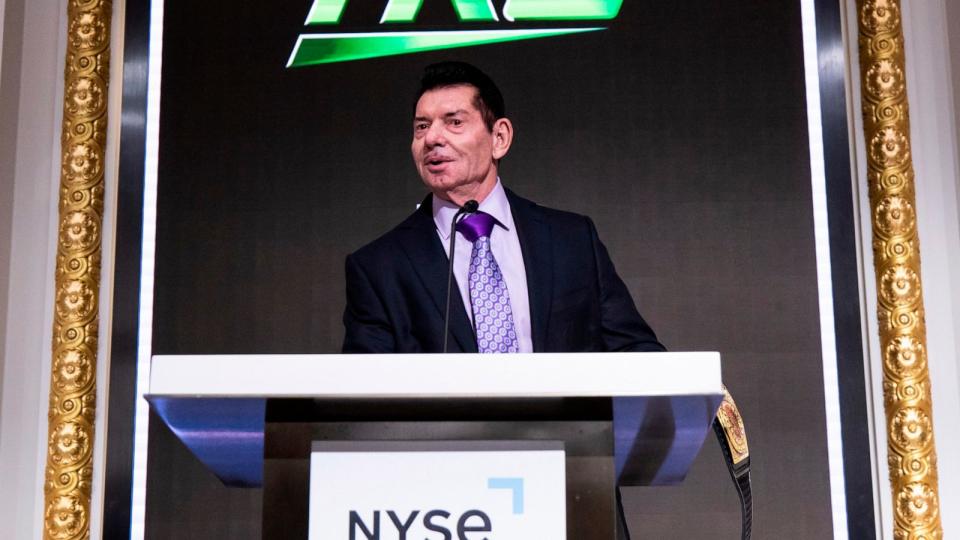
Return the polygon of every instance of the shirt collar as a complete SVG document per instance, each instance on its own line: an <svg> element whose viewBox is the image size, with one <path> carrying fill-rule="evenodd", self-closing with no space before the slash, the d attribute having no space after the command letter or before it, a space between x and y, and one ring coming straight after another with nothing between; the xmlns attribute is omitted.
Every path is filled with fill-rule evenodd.
<svg viewBox="0 0 960 540"><path fill-rule="evenodd" d="M496 185L491 192L479 205L479 210L489 214L496 219L498 225L509 231L513 228L513 221L508 199L498 176ZM449 239L451 221L459 208L456 204L432 195L432 208L435 225L444 242Z"/></svg>

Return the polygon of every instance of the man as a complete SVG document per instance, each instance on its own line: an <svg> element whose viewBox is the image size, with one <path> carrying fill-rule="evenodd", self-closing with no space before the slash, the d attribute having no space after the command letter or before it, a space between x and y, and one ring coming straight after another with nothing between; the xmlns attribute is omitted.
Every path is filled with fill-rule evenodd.
<svg viewBox="0 0 960 540"><path fill-rule="evenodd" d="M660 351L665 350L638 312L588 217L542 207L505 189L498 178L499 161L510 151L514 128L505 114L503 97L492 80L478 69L462 62L444 62L426 67L415 107L411 149L416 169L431 192L416 211L400 225L347 258L344 352L404 353L444 351L450 226L459 209L470 200L478 202L480 211L463 219L457 226L449 327L449 352L521 352Z"/></svg>

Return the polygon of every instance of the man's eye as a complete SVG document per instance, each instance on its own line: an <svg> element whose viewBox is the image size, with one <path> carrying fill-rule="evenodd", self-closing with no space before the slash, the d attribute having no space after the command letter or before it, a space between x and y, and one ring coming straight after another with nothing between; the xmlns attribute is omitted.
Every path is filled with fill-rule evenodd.
<svg viewBox="0 0 960 540"><path fill-rule="evenodd" d="M414 125L415 130L420 131L424 130L427 128L427 124L425 123L419 123Z"/></svg>
<svg viewBox="0 0 960 540"><path fill-rule="evenodd" d="M460 119L451 119L450 122L451 125L456 126L461 126L463 123L464 122Z"/></svg>

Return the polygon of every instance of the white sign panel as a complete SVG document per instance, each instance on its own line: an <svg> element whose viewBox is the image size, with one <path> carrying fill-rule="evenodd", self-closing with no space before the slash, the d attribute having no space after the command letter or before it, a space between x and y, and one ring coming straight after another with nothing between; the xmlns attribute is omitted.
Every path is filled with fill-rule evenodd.
<svg viewBox="0 0 960 540"><path fill-rule="evenodd" d="M309 539L314 540L527 540L541 538L566 540L564 450L352 451L318 450L324 443L315 443L310 466Z"/></svg>

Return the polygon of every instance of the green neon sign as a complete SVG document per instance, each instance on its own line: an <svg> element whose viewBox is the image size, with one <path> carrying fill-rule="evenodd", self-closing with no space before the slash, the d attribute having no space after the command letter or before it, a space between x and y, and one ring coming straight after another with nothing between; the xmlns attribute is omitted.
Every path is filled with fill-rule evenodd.
<svg viewBox="0 0 960 540"><path fill-rule="evenodd" d="M439 31L398 31L351 33L300 34L286 67L295 67L365 59L427 51L573 34L603 30L602 27L571 27L573 28L498 29ZM510 22L521 21L571 21L610 20L617 16L624 0L507 0L503 7L503 19ZM490 0L451 0L459 20L468 23L491 23L501 20ZM415 22L424 0L388 0L380 20L380 24L407 24ZM348 0L314 0L304 25L338 25Z"/></svg>

